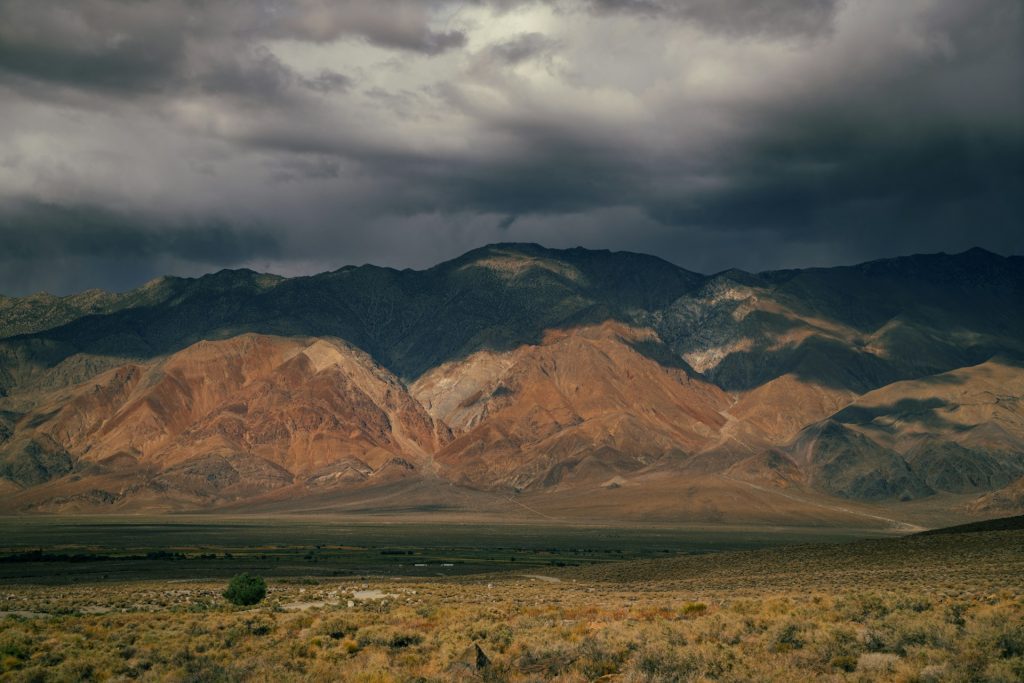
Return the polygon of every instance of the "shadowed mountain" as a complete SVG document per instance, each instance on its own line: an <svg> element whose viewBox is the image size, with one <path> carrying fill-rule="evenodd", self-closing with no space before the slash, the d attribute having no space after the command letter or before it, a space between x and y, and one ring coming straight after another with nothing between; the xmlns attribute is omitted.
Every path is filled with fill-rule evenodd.
<svg viewBox="0 0 1024 683"><path fill-rule="evenodd" d="M141 359L174 352L203 339L221 339L248 332L286 336L331 336L345 339L363 349L398 375L412 379L438 364L486 348L504 350L540 340L545 329L613 319L631 319L636 312L664 306L705 279L652 256L578 249L558 251L527 244L487 246L425 271L397 270L372 266L349 267L311 277L281 279L245 271L223 271L197 279L167 278L123 296L117 311L87 314L47 330L47 325L66 316L42 314L35 320L23 319L0 329L32 331L5 343L6 357L16 353L43 365L53 365L75 353Z"/></svg>
<svg viewBox="0 0 1024 683"><path fill-rule="evenodd" d="M873 500L897 498L905 501L935 493L898 453L886 448L832 420L803 431L790 450L794 461L810 474L810 484L825 492L847 498Z"/></svg>
<svg viewBox="0 0 1024 683"><path fill-rule="evenodd" d="M985 363L926 378L895 383L863 395L825 421L806 428L789 448L796 460L821 471L811 478L821 489L849 497L861 498L903 496L911 499L939 491L958 493L989 491L1005 486L1024 475L1024 368L1017 362L998 358ZM848 469L859 479L855 482L838 472Z"/></svg>
<svg viewBox="0 0 1024 683"><path fill-rule="evenodd" d="M984 494L968 505L967 510L971 513L989 516L1024 511L1024 476L1010 484L996 491Z"/></svg>
<svg viewBox="0 0 1024 683"><path fill-rule="evenodd" d="M714 277L647 320L671 348L724 389L741 391L760 386L776 377L790 374L817 384L861 393L897 380L924 376L982 362L1001 352L1023 355L1024 307L1011 304L1024 300L1024 257L1006 258L977 249L957 255L923 255L872 262L852 267L771 272L753 276L731 270Z"/></svg>

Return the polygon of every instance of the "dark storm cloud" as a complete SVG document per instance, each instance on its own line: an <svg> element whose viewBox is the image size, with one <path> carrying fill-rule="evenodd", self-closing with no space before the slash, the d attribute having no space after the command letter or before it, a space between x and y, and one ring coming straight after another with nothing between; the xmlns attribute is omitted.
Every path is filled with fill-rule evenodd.
<svg viewBox="0 0 1024 683"><path fill-rule="evenodd" d="M809 67L806 88L720 105L718 114L737 130L727 144L714 148L708 156L636 149L628 133L611 140L583 131L571 120L562 121L566 129L515 122L520 149L530 151L495 169L483 164L464 181L462 201L484 210L519 215L538 211L578 211L583 207L639 206L649 217L667 226L710 229L737 237L744 232L774 235L780 249L789 244L818 244L833 260L838 250L847 260L914 251L964 248L978 242L1007 253L1024 250L1024 162L1021 7L1005 2L938 4L899 60L885 62L866 44L848 57L874 64L864 70L839 62ZM705 8L700 3L678 4L607 2L600 9L653 15L689 15ZM734 20L737 33L757 26L757 14L730 11L730 2L714 5ZM780 11L774 31L785 33L787 11ZM832 2L815 5L831 22ZM798 33L811 26L795 22L787 25ZM700 180L711 177L717 181L703 189ZM675 258L686 261L685 246Z"/></svg>
<svg viewBox="0 0 1024 683"><path fill-rule="evenodd" d="M292 71L286 67L267 49L261 46L243 46L235 51L219 53L208 57L202 72L195 76L194 83L200 90L222 96L229 95L252 96L260 98L274 98L282 96L296 79Z"/></svg>
<svg viewBox="0 0 1024 683"><path fill-rule="evenodd" d="M920 137L913 136L892 140L861 140L855 145L846 145L831 136L812 137L780 149L756 148L734 161L736 168L726 189L711 191L690 202L674 203L670 197L651 204L651 214L663 222L713 225L732 230L771 229L792 237L809 238L869 229L880 221L888 231L898 220L903 231L914 230L954 229L963 218L957 207L987 208L996 224L979 230L1009 232L1022 221L1020 195L1024 178L1021 166L1024 149L1021 139L981 139L957 128ZM871 215L873 222L862 220Z"/></svg>
<svg viewBox="0 0 1024 683"><path fill-rule="evenodd" d="M352 78L328 69L324 69L314 77L303 79L303 84L310 89L322 93L343 92L347 90L353 85Z"/></svg>
<svg viewBox="0 0 1024 683"><path fill-rule="evenodd" d="M964 248L979 243L1006 253L1024 250L1024 219L1024 111L1021 12L1006 2L944 3L931 15L915 49L898 61L880 63L868 74L836 64L834 81L822 88L799 90L794 98L737 106L730 112L743 131L743 144L722 152L715 165L728 178L723 186L677 201L670 190L649 205L650 215L670 224L713 226L718 230L773 231L782 243L813 242L841 247L848 260L915 251Z"/></svg>
<svg viewBox="0 0 1024 683"><path fill-rule="evenodd" d="M85 0L48 3L0 0L0 188L1 292L105 283L117 287L170 270L187 273L241 264L293 274L358 262L422 266L487 242L517 240L650 251L695 269L714 270L736 265L751 269L844 262L906 253L982 246L1006 253L1024 251L1020 195L1024 197L1024 6L1013 0L769 0L612 0L417 2L411 0L206 2ZM115 278L106 271L118 258L134 264ZM63 263L59 279L46 268L47 259Z"/></svg>
<svg viewBox="0 0 1024 683"><path fill-rule="evenodd" d="M110 256L128 259L164 255L212 264L229 257L240 263L255 256L278 255L279 241L264 230L250 228L240 229L223 222L210 221L170 223L158 217L120 213L106 208L84 205L70 206L36 202L21 202L0 208L0 233L4 238L4 250L0 258L6 260L47 259L57 254Z"/></svg>
<svg viewBox="0 0 1024 683"><path fill-rule="evenodd" d="M377 45L433 55L465 45L466 36L458 30L435 32L427 25L426 3L398 0L333 2L315 0L194 3L186 0L141 0L132 3L115 0L58 0L43 3L32 0L3 0L0 4L0 71L7 76L40 80L76 88L143 93L175 90L197 83L202 87L276 90L289 74L285 68L257 44L266 40L332 41L344 37L357 37ZM312 80L311 87L336 86L342 83L328 73L326 77Z"/></svg>
<svg viewBox="0 0 1024 683"><path fill-rule="evenodd" d="M337 179L340 174L340 164L337 160L326 157L312 158L299 157L282 160L274 174L274 179L283 182L297 181L307 179Z"/></svg>
<svg viewBox="0 0 1024 683"><path fill-rule="evenodd" d="M735 36L762 34L778 36L813 36L830 30L839 0L761 0L757 2L746 0L588 0L592 11L603 13L631 13L653 18L692 22L708 30Z"/></svg>
<svg viewBox="0 0 1024 683"><path fill-rule="evenodd" d="M118 212L97 206L68 206L37 202L24 201L0 207L0 232L4 247L0 252L0 292L26 294L38 288L23 281L28 275L42 282L63 283L59 286L81 289L99 284L117 290L136 284L139 275L158 265L176 262L218 267L240 264L254 258L276 256L281 252L277 236L257 228L239 228L222 221L187 221L180 219L170 222L166 218ZM97 262L108 266L102 274L95 271Z"/></svg>

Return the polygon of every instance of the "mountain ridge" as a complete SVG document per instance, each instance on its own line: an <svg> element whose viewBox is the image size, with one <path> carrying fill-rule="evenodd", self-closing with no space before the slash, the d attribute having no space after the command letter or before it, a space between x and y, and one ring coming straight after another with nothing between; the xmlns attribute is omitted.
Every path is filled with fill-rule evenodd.
<svg viewBox="0 0 1024 683"><path fill-rule="evenodd" d="M951 258L980 256L986 258L1024 262L1024 254L1003 255L981 247L972 247L960 252L922 252L902 256L884 257L855 263L830 266L810 266L802 268L786 268L757 271L747 271L733 267L710 273L702 273L689 270L657 256L628 250L592 249L580 246L565 248L546 247L537 242L495 242L475 248L455 257L421 269L407 267L399 268L368 263L360 264L346 264L335 269L307 275L285 276L269 272L258 271L248 267L226 268L194 277L169 275L160 275L138 286L120 291L93 288L62 295L43 290L23 295L9 295L0 293L0 301L38 298L71 299L88 294L96 296L118 296L156 287L167 281L192 282L224 273L239 273L279 280L310 278L365 267L377 268L397 272L422 272L439 268L456 262L478 253L484 253L493 248L530 249L554 254L575 253L591 253L613 255L630 255L653 259L700 277L709 278L731 274L742 276L764 277L775 276L782 277L792 273L841 269L854 269L891 262L899 263L922 258Z"/></svg>
<svg viewBox="0 0 1024 683"><path fill-rule="evenodd" d="M536 244L501 243L477 249L422 271L350 265L320 275L287 278L228 268L199 278L161 278L123 294L88 292L70 297L0 298L0 486L14 494L5 506L21 510L146 509L159 489L181 510L269 504L301 509L303 500L373 499L375 486L443 500L446 485L464 488L466 500L528 495L531 509L572 510L615 499L627 516L773 519L772 515L844 516L851 502L955 520L996 508L983 497L1010 490L1024 469L1021 410L1024 306L1024 258L977 250L884 259L851 266L700 275L653 256L626 252L548 249ZM924 439L905 410L933 394L944 397L925 405L934 434ZM964 397L987 395L1000 385L1009 388L997 408L981 412ZM287 348L293 357L243 377L237 369ZM204 373L178 376L172 369L214 353ZM213 402L197 403L214 377L224 378ZM260 431L265 421L280 425L273 439ZM101 426L74 435L85 418ZM165 451L145 446L159 432ZM253 356L235 360L239 343ZM160 400L152 387L174 387ZM1000 510L1016 499L1000 493ZM166 421L151 406L165 405Z"/></svg>

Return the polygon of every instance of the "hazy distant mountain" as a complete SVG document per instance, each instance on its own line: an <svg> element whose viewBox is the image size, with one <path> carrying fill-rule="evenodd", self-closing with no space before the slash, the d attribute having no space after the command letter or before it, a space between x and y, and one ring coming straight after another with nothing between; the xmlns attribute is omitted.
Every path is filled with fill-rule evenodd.
<svg viewBox="0 0 1024 683"><path fill-rule="evenodd" d="M1024 259L974 250L956 255L921 255L837 268L700 276L649 255L499 243L420 272L363 266L294 279L228 270L196 279L163 278L131 292L0 298L0 487L8 510L285 509L450 509L464 512L511 496L537 514L682 520L880 523L889 518L959 517L1013 506L1024 469Z"/></svg>

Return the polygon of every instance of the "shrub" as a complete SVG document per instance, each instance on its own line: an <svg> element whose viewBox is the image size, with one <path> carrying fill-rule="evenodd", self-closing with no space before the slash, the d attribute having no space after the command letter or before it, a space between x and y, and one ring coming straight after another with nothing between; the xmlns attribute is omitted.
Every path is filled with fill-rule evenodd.
<svg viewBox="0 0 1024 683"><path fill-rule="evenodd" d="M900 656L890 653L864 653L858 658L857 663L856 670L863 672L877 675L893 673L900 660Z"/></svg>
<svg viewBox="0 0 1024 683"><path fill-rule="evenodd" d="M266 595L266 585L264 580L260 577L243 573L233 577L223 595L229 602L241 606L254 605L261 601Z"/></svg>
<svg viewBox="0 0 1024 683"><path fill-rule="evenodd" d="M332 640L341 640L347 636L353 636L358 630L358 624L345 617L335 617L322 622L317 629L318 633L329 636Z"/></svg>
<svg viewBox="0 0 1024 683"><path fill-rule="evenodd" d="M679 611L680 616L684 618L690 618L704 615L707 611L707 605L700 602L690 602L692 603L687 603L682 606Z"/></svg>
<svg viewBox="0 0 1024 683"><path fill-rule="evenodd" d="M360 648L376 645L396 650L418 645L424 641L421 634L378 625L359 630L356 641Z"/></svg>
<svg viewBox="0 0 1024 683"><path fill-rule="evenodd" d="M879 595L867 593L853 595L837 603L837 610L840 618L863 623L873 619L881 619L888 615L891 610L889 605Z"/></svg>
<svg viewBox="0 0 1024 683"><path fill-rule="evenodd" d="M820 637L814 644L814 651L821 663L846 671L853 671L856 666L857 657L861 649L857 634L852 629L842 627L832 629Z"/></svg>
<svg viewBox="0 0 1024 683"><path fill-rule="evenodd" d="M549 644L536 648L524 647L515 665L521 672L538 675L547 680L561 675L566 672L578 658L578 653L576 649L564 643Z"/></svg>
<svg viewBox="0 0 1024 683"><path fill-rule="evenodd" d="M906 596L896 601L896 609L907 610L919 613L925 612L931 610L933 606L929 599L919 596Z"/></svg>
<svg viewBox="0 0 1024 683"><path fill-rule="evenodd" d="M733 659L726 649L709 650L672 648L660 644L644 647L633 661L633 666L644 681L676 681L714 679L722 679L733 666Z"/></svg>
<svg viewBox="0 0 1024 683"><path fill-rule="evenodd" d="M249 635L258 636L262 636L270 634L274 629L274 623L271 619L263 618L247 619L244 623L245 630Z"/></svg>
<svg viewBox="0 0 1024 683"><path fill-rule="evenodd" d="M784 653L796 649L800 649L804 646L805 642L801 635L803 630L800 625L793 623L785 623L777 632L773 637L770 649L774 652Z"/></svg>
<svg viewBox="0 0 1024 683"><path fill-rule="evenodd" d="M840 655L835 657L830 661L830 665L842 671L851 672L857 668L858 659L850 655Z"/></svg>
<svg viewBox="0 0 1024 683"><path fill-rule="evenodd" d="M598 639L588 639L579 646L576 667L588 680L593 680L619 673L620 669L631 653L629 648L609 642L603 638Z"/></svg>
<svg viewBox="0 0 1024 683"><path fill-rule="evenodd" d="M31 655L33 651L33 640L28 631L24 629L7 622L0 633L0 655L10 656L21 660L28 659Z"/></svg>
<svg viewBox="0 0 1024 683"><path fill-rule="evenodd" d="M1024 624L1019 623L1015 625L1004 624L995 637L995 648L1000 657L1004 658L1019 657L1024 657Z"/></svg>
<svg viewBox="0 0 1024 683"><path fill-rule="evenodd" d="M937 683L946 678L946 665L933 664L923 667L918 674L918 680L922 683Z"/></svg>
<svg viewBox="0 0 1024 683"><path fill-rule="evenodd" d="M965 615L969 609L966 605L958 603L953 603L955 604L948 605L945 611L945 619L946 623L959 627L964 627L966 623Z"/></svg>
<svg viewBox="0 0 1024 683"><path fill-rule="evenodd" d="M514 636L512 629L506 624L500 624L489 632L488 637L489 642L500 652L504 652L513 642Z"/></svg>

